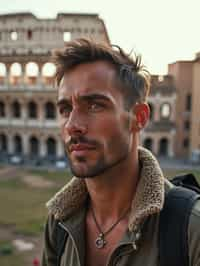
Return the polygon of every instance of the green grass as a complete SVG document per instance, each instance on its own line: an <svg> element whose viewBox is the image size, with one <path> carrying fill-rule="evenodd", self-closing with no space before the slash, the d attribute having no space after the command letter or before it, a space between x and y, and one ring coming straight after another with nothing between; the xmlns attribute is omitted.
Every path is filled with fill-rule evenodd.
<svg viewBox="0 0 200 266"><path fill-rule="evenodd" d="M3 266L23 266L27 265L26 260L23 254L14 253L14 254L7 256L0 256L0 265Z"/></svg>
<svg viewBox="0 0 200 266"><path fill-rule="evenodd" d="M168 170L163 169L164 174L167 178L171 179L172 178L176 175L184 174L188 173L192 173L194 174L196 178L200 185L200 170L186 169L188 170L183 169L185 170L178 170L170 169L172 170L166 169Z"/></svg>
<svg viewBox="0 0 200 266"><path fill-rule="evenodd" d="M0 240L0 265L5 266L19 266L26 265L25 260L25 259L22 254L17 253L13 246L12 247L11 241ZM10 254L4 251L9 250L10 250L11 253Z"/></svg>
<svg viewBox="0 0 200 266"><path fill-rule="evenodd" d="M71 177L71 174L66 170L62 171L46 170L37 170L33 169L35 170L26 171L28 172L32 175L36 175L41 176L48 180L62 182L64 181L65 182L69 181Z"/></svg>
<svg viewBox="0 0 200 266"><path fill-rule="evenodd" d="M26 234L35 234L39 233L43 231L43 226L47 215L47 211L45 207L45 203L70 179L70 175L65 172L58 172L36 171L26 171L28 175L35 175L41 176L53 182L53 187L47 188L41 188L39 189L28 185L21 181L20 178L16 178L5 180L0 182L0 224L9 225L13 225L15 232Z"/></svg>

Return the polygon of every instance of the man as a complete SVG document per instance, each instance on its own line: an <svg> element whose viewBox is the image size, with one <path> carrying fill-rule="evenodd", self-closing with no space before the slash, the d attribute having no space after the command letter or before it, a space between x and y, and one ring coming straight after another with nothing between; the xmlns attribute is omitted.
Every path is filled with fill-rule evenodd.
<svg viewBox="0 0 200 266"><path fill-rule="evenodd" d="M60 116L60 122L61 134L74 178L48 202L49 216L45 233L45 245L43 257L43 265L53 266L57 265L57 252L58 246L56 226L61 226L67 233L67 237L62 254L59 265L64 266L73 266L138 265L145 265L152 266L159 265L158 250L158 228L159 214L163 206L165 193L169 191L173 185L163 178L162 172L156 160L149 151L139 147L139 134L146 124L149 117L149 108L145 100L149 92L150 80L149 74L142 65L139 56L132 59L119 48L97 44L91 41L81 39L67 43L63 51L55 51L55 60L57 68L56 81L58 88L58 109ZM191 216L188 233L190 265L200 265L200 249L198 244L200 233L196 225L200 215L200 204L196 204Z"/></svg>

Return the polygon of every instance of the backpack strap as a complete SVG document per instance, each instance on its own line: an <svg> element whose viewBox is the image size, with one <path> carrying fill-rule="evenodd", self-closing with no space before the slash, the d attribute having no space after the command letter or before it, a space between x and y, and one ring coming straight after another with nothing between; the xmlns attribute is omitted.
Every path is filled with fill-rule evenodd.
<svg viewBox="0 0 200 266"><path fill-rule="evenodd" d="M189 189L181 187L174 186L167 194L165 198L164 207L160 214L159 235L159 252L160 266L189 266L188 239L188 227L191 210L194 204L199 197L200 199L200 195L193 191Z"/></svg>
<svg viewBox="0 0 200 266"><path fill-rule="evenodd" d="M66 230L64 230L64 228L60 225L60 221L58 221L56 225L56 241L57 257L57 266L60 266L60 263L62 255L64 251L65 244L67 240L68 234Z"/></svg>

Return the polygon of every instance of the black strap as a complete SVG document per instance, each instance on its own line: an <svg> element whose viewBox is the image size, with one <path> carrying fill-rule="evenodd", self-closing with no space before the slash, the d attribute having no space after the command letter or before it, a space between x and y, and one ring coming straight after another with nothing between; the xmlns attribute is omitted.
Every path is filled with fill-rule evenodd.
<svg viewBox="0 0 200 266"><path fill-rule="evenodd" d="M56 239L57 255L57 266L60 266L60 263L62 255L64 251L65 244L68 236L68 234L64 228L62 228L59 224L59 220L56 225Z"/></svg>
<svg viewBox="0 0 200 266"><path fill-rule="evenodd" d="M165 199L164 207L160 214L159 237L159 257L161 266L189 266L188 245L188 226L190 213L193 206L196 201L200 196L200 195L195 192L185 188L174 186L168 193Z"/></svg>

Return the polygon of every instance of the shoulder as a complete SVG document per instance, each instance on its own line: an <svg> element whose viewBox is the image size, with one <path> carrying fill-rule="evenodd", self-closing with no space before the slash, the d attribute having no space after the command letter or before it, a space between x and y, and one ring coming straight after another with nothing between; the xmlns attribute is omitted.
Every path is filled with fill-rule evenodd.
<svg viewBox="0 0 200 266"><path fill-rule="evenodd" d="M190 265L200 265L200 199L196 201L196 202L194 205L190 215L189 223L188 228L188 241L189 251Z"/></svg>

